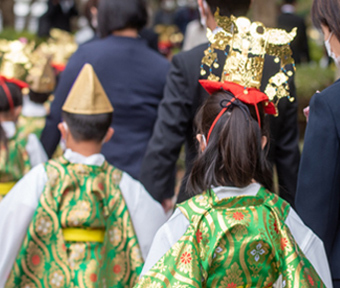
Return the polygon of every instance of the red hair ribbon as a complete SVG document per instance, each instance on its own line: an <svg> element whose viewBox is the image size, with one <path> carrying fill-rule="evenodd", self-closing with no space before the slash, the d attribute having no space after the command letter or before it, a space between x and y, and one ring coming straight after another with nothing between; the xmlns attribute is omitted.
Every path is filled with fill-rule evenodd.
<svg viewBox="0 0 340 288"><path fill-rule="evenodd" d="M3 89L7 98L8 102L9 102L9 106L11 111L14 110L14 104L12 95L6 83L4 78L0 76L0 85Z"/></svg>
<svg viewBox="0 0 340 288"><path fill-rule="evenodd" d="M203 87L210 95L216 92L221 91L228 91L232 93L235 97L229 102L227 106L223 108L214 121L209 131L207 138L207 142L209 141L210 135L217 122L226 111L235 99L239 99L241 101L246 104L252 105L255 107L258 123L261 129L261 121L257 105L259 103L264 103L264 112L271 115L276 114L276 109L273 103L269 102L269 98L266 94L255 88L246 88L236 83L227 81L223 82L214 81L208 80L198 80Z"/></svg>
<svg viewBox="0 0 340 288"><path fill-rule="evenodd" d="M207 143L209 142L210 136L216 124L223 114L227 111L229 107L236 99L236 97L234 98L232 98L230 102L222 109L215 119L210 128L207 136Z"/></svg>

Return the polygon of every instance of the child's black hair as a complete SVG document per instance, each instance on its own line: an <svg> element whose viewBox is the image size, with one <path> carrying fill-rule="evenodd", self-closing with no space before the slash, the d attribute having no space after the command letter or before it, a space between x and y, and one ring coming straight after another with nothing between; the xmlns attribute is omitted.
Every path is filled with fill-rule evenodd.
<svg viewBox="0 0 340 288"><path fill-rule="evenodd" d="M42 104L46 102L51 94L52 93L42 93L34 92L31 88L28 95L31 101L38 104Z"/></svg>
<svg viewBox="0 0 340 288"><path fill-rule="evenodd" d="M14 108L20 106L22 106L22 103L23 99L21 89L15 84L6 82L2 85L6 85L10 93L10 97L12 98ZM8 99L5 91L1 84L0 87L0 113L3 113L10 112L11 108L10 103ZM7 138L5 132L0 124L0 146L4 145L7 150Z"/></svg>
<svg viewBox="0 0 340 288"><path fill-rule="evenodd" d="M257 104L262 125L260 129L258 122L254 106L242 103L225 112L217 122L211 133L207 146L203 152L199 151L199 155L193 166L188 183L188 192L192 194L198 194L213 187L224 186L229 186L244 187L251 184L252 179L254 179L268 189L272 189L272 170L267 158L267 154L269 145L266 146L267 149L262 149L262 136L266 136L269 141L267 126L268 124L264 116L264 110L262 104ZM233 95L228 92L220 91L210 96L203 105L197 114L195 120L197 129L197 133L203 134L207 138L208 133L214 121L222 109L221 103L227 103L233 99Z"/></svg>
<svg viewBox="0 0 340 288"><path fill-rule="evenodd" d="M7 82L4 84L7 85L9 91L11 95L14 107L17 107L22 105L23 99L21 90L16 84ZM0 85L0 112L6 112L10 111L11 107L5 92L4 88Z"/></svg>
<svg viewBox="0 0 340 288"><path fill-rule="evenodd" d="M75 114L63 111L62 116L63 119L67 124L73 137L77 141L90 141L101 142L104 138L111 124L112 120L113 113L108 113L93 115Z"/></svg>

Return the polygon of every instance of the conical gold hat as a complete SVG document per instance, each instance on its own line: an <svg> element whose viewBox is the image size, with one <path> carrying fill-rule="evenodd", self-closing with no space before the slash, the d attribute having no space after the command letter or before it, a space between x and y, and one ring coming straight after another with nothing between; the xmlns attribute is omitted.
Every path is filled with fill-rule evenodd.
<svg viewBox="0 0 340 288"><path fill-rule="evenodd" d="M50 93L54 90L56 82L55 75L49 58L45 57L40 61L35 63L33 67L30 69L29 74L26 79L26 82L30 85L30 89L35 92L38 93Z"/></svg>
<svg viewBox="0 0 340 288"><path fill-rule="evenodd" d="M75 114L83 114L88 115L101 114L113 112L113 108L93 68L90 64L85 64L79 74L74 84L73 85L64 105L62 108L63 111Z"/></svg>

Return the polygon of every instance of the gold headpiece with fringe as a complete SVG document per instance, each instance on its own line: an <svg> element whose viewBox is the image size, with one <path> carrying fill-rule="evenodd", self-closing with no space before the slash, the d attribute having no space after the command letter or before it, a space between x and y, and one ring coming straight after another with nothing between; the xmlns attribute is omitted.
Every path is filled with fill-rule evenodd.
<svg viewBox="0 0 340 288"><path fill-rule="evenodd" d="M92 66L88 63L84 65L74 83L62 108L63 111L75 114L80 114L91 115L108 113L113 112L113 108L110 101L101 84Z"/></svg>
<svg viewBox="0 0 340 288"><path fill-rule="evenodd" d="M3 54L1 61L0 70L0 75L10 79L15 78L24 82L28 72L32 65L29 56L33 49L35 44L34 42L24 43L18 40L13 41L8 41L5 47L2 48Z"/></svg>
<svg viewBox="0 0 340 288"><path fill-rule="evenodd" d="M281 29L266 28L261 22L252 22L245 17L241 17L237 18L233 16L229 17L220 16L218 8L214 16L218 26L217 34L208 29L207 36L210 43L208 49L204 51L205 55L202 60L201 71L202 76L207 73L203 66L208 65L209 70L208 81L232 82L238 84L246 88L251 88L260 89L264 64L266 54L273 56L276 63L280 63L281 68L279 72L270 78L264 92L276 107L278 102L281 98L289 95L288 79L294 74L291 70L287 71L284 67L288 64L293 64L295 70L295 68L290 47L291 41L296 37L296 27L289 33ZM226 56L226 60L224 64L222 75L214 75L213 68L218 70L219 66L216 50L222 50Z"/></svg>
<svg viewBox="0 0 340 288"><path fill-rule="evenodd" d="M41 59L37 59L33 63L33 67L29 70L29 74L26 78L26 82L29 84L29 88L33 91L37 93L52 93L55 87L56 83L56 78L53 69L51 65L50 56L39 54Z"/></svg>

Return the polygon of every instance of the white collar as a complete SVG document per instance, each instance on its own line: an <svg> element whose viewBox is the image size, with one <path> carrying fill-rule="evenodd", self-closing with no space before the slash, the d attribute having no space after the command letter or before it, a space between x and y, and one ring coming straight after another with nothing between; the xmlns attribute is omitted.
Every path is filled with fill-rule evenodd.
<svg viewBox="0 0 340 288"><path fill-rule="evenodd" d="M9 121L5 121L1 122L1 125L3 129L5 132L7 138L9 139L13 137L16 133L16 127L15 122Z"/></svg>
<svg viewBox="0 0 340 288"><path fill-rule="evenodd" d="M23 106L21 114L24 116L29 117L45 117L47 114L47 112L43 104L34 103L34 102L30 100L28 95L27 95L23 97Z"/></svg>
<svg viewBox="0 0 340 288"><path fill-rule="evenodd" d="M283 13L287 13L291 14L295 13L295 7L293 5L289 4L286 4L281 7L281 12Z"/></svg>
<svg viewBox="0 0 340 288"><path fill-rule="evenodd" d="M253 183L243 188L231 187L226 187L224 186L213 188L213 190L219 199L227 198L231 197L240 196L255 196L258 192L261 187L261 185L257 183Z"/></svg>
<svg viewBox="0 0 340 288"><path fill-rule="evenodd" d="M222 28L218 26L211 32L215 35L219 32L223 31L223 28Z"/></svg>
<svg viewBox="0 0 340 288"><path fill-rule="evenodd" d="M64 154L64 156L69 162L77 164L83 164L87 165L100 166L104 164L105 158L102 154L94 154L92 155L87 157L80 154L71 150L72 149L67 149Z"/></svg>

